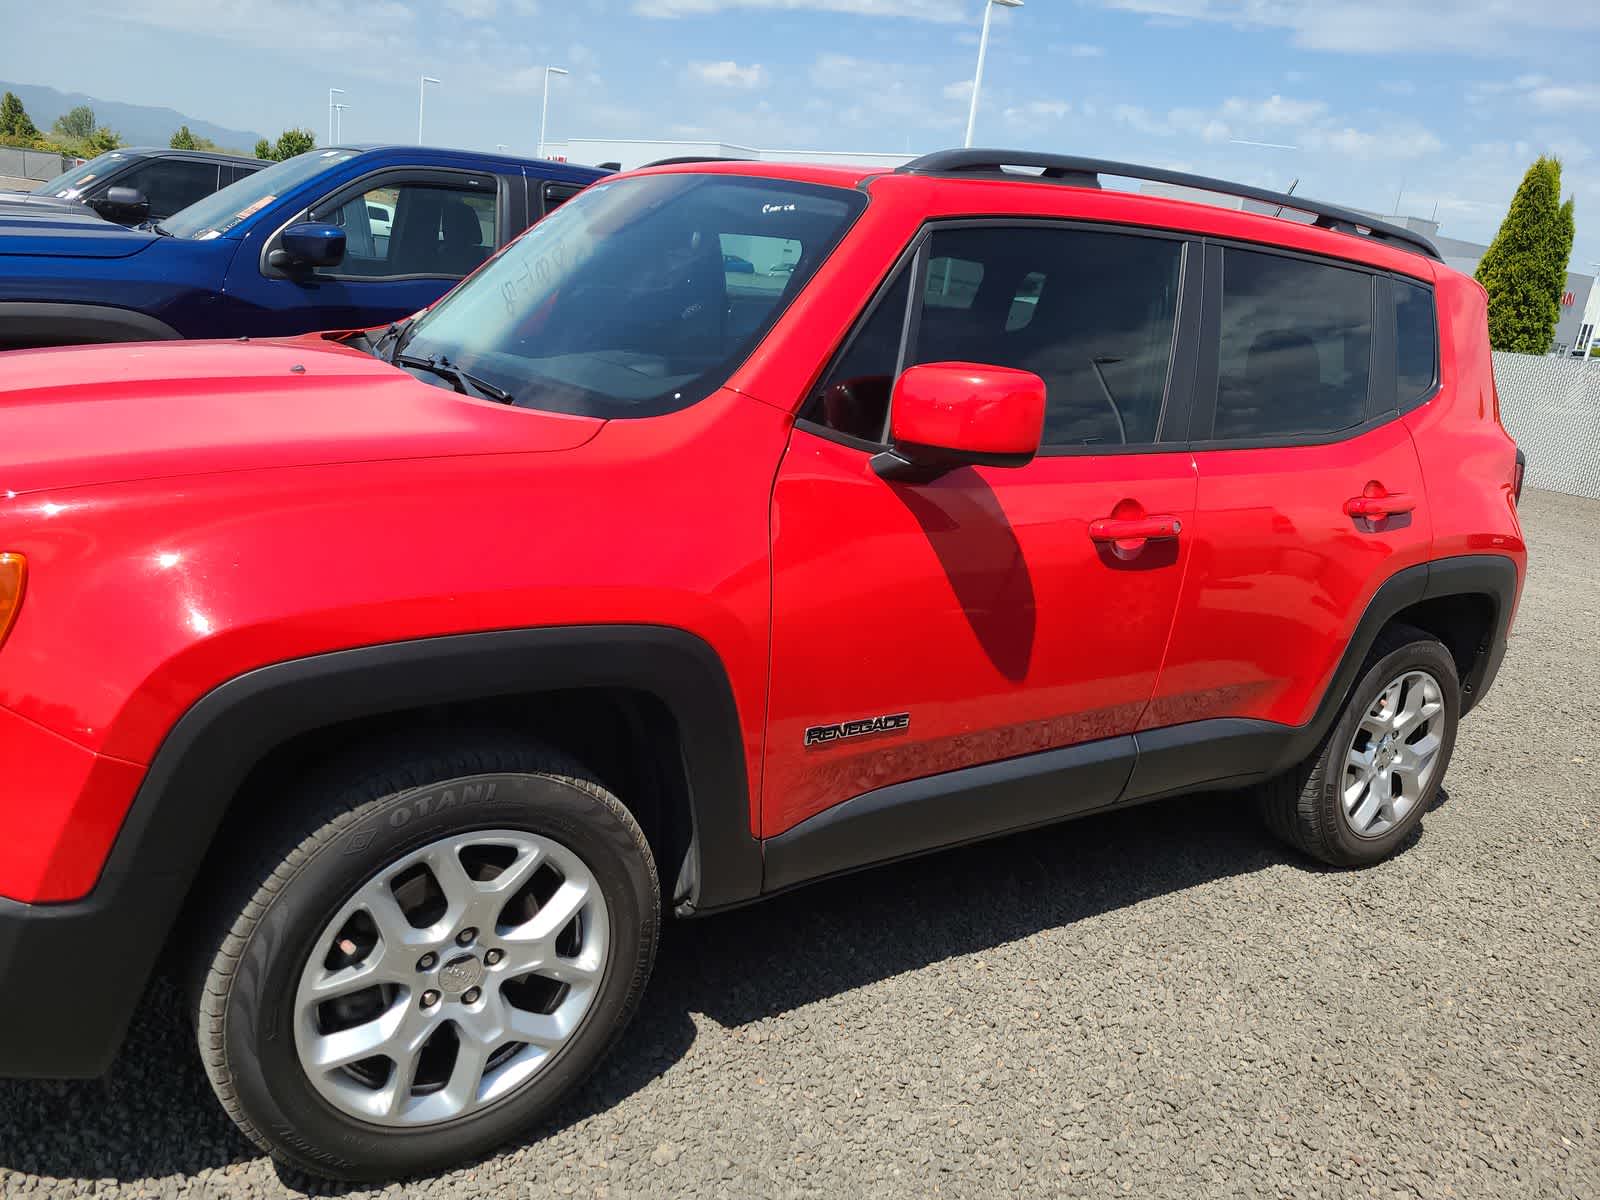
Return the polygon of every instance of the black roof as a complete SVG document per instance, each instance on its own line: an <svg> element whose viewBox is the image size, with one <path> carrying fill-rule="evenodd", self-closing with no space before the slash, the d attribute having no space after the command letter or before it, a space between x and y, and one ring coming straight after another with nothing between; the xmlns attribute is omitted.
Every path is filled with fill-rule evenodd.
<svg viewBox="0 0 1600 1200"><path fill-rule="evenodd" d="M131 156L222 163L238 166L248 166L257 169L271 164L267 161L250 156L213 151L178 149L167 147L137 146L133 147L117 147L117 152Z"/></svg>

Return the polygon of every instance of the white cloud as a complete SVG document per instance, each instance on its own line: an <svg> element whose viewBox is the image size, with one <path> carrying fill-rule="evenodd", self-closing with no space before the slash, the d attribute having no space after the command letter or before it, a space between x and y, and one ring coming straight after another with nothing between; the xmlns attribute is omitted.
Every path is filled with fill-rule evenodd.
<svg viewBox="0 0 1600 1200"><path fill-rule="evenodd" d="M1565 41L1585 30L1600 30L1600 6L1590 4L1509 3L1504 0L1454 0L1442 7L1437 0L1349 0L1335 5L1314 0L1098 0L1105 7L1138 13L1157 20L1212 21L1247 29L1275 29L1287 31L1295 45L1311 49L1362 54L1413 53L1421 46L1433 53L1446 52L1498 55L1546 51L1552 37Z"/></svg>
<svg viewBox="0 0 1600 1200"><path fill-rule="evenodd" d="M1528 97L1534 107L1546 112L1569 112L1586 110L1592 114L1600 114L1600 84L1561 85L1542 83L1530 91Z"/></svg>
<svg viewBox="0 0 1600 1200"><path fill-rule="evenodd" d="M646 17L671 18L709 15L732 9L747 9L830 12L873 17L884 17L953 23L968 19L964 0L635 0L633 11Z"/></svg>
<svg viewBox="0 0 1600 1200"><path fill-rule="evenodd" d="M945 85L942 90L942 95L947 99L964 103L970 102L973 88L972 80L964 79Z"/></svg>
<svg viewBox="0 0 1600 1200"><path fill-rule="evenodd" d="M1074 58L1094 58L1103 57L1106 52L1104 47L1097 45L1081 43L1077 43L1068 47L1067 52L1068 56Z"/></svg>
<svg viewBox="0 0 1600 1200"><path fill-rule="evenodd" d="M834 129L868 127L880 132L887 121L897 126L947 130L962 125L965 115L957 116L951 107L937 100L941 92L950 97L956 85L940 86L933 66L880 61L828 52L817 57L808 71L809 82L820 91L841 94Z"/></svg>
<svg viewBox="0 0 1600 1200"><path fill-rule="evenodd" d="M1031 101L1004 111L1008 120L1019 120L1019 118L1028 118L1049 117L1060 120L1072 111L1072 106L1061 101Z"/></svg>
<svg viewBox="0 0 1600 1200"><path fill-rule="evenodd" d="M685 73L692 81L708 86L739 89L754 89L765 85L768 80L767 72L760 63L742 66L730 59L716 62L695 62L688 65Z"/></svg>
<svg viewBox="0 0 1600 1200"><path fill-rule="evenodd" d="M1071 112L1071 106L1065 102L1036 100L1017 106L1009 107L1003 110L1003 117L1007 123L1015 127L1028 128L1035 128L1057 122L1065 118Z"/></svg>
<svg viewBox="0 0 1600 1200"><path fill-rule="evenodd" d="M1292 140L1296 149L1360 160L1413 158L1438 153L1444 146L1434 133L1413 121L1387 120L1369 129L1333 117L1326 102L1318 100L1294 100L1274 95L1261 100L1231 96L1212 109L1175 108L1158 115L1138 106L1120 105L1111 110L1113 119L1139 133L1155 137L1179 136L1214 145L1235 140L1264 140L1260 134L1270 134L1273 142Z"/></svg>
<svg viewBox="0 0 1600 1200"><path fill-rule="evenodd" d="M1393 124L1373 130L1360 130L1350 127L1321 128L1304 131L1297 135L1303 149L1315 152L1329 152L1351 158L1364 160L1379 159L1407 160L1434 154L1443 149L1443 143L1429 130L1416 124Z"/></svg>
<svg viewBox="0 0 1600 1200"><path fill-rule="evenodd" d="M484 21L492 19L497 11L497 0L445 0L445 6L452 11L471 20Z"/></svg>
<svg viewBox="0 0 1600 1200"><path fill-rule="evenodd" d="M1225 100L1219 114L1225 121L1274 126L1300 126L1319 117L1327 111L1327 104L1321 101L1296 101L1274 94L1265 100L1253 101L1235 97Z"/></svg>

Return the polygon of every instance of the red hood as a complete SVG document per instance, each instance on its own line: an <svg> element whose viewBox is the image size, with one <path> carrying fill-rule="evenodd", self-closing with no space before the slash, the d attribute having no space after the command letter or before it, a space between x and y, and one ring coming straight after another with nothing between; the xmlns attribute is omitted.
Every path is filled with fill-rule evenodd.
<svg viewBox="0 0 1600 1200"><path fill-rule="evenodd" d="M312 336L288 341L158 343L0 353L0 495L121 481L226 471L386 459L568 450L589 441L604 423L600 420L516 409L473 399L436 387L362 353Z"/></svg>

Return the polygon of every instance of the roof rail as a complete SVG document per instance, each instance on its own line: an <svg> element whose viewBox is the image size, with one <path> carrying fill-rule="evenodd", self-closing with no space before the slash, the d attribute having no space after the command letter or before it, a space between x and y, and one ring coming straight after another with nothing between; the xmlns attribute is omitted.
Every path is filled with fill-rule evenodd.
<svg viewBox="0 0 1600 1200"><path fill-rule="evenodd" d="M700 156L691 155L668 157L643 164L639 169L644 169L663 166L700 163L721 162L750 162L755 160L726 156Z"/></svg>
<svg viewBox="0 0 1600 1200"><path fill-rule="evenodd" d="M934 175L964 175L1025 181L1033 177L1004 170L1009 166L1042 170L1041 180L1071 186L1100 187L1099 176L1104 174L1187 187L1266 203L1312 216L1317 227L1370 237L1442 261L1442 255L1427 237L1405 228L1368 217L1352 210L1249 185L1176 171L1116 161L1021 151L981 149L944 150L921 156L895 169L897 174Z"/></svg>

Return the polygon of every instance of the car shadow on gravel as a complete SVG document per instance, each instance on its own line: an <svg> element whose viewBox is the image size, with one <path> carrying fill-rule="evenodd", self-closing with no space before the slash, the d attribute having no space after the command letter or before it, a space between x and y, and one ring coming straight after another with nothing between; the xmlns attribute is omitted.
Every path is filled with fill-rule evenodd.
<svg viewBox="0 0 1600 1200"><path fill-rule="evenodd" d="M973 953L1175 891L1285 862L1316 869L1271 840L1239 797L1210 795L1169 800L883 867L805 888L749 908L702 920L668 923L652 980L633 1026L585 1085L526 1140L531 1142L618 1104L682 1059L694 1041L696 1013L728 1027L738 1027L956 956ZM0 1081L0 1167L45 1177L132 1180L187 1175L260 1157L223 1116L211 1094L171 985L158 979L136 1014L128 1042L108 1078L83 1083ZM283 1173L285 1185L314 1194L339 1194L350 1189Z"/></svg>

